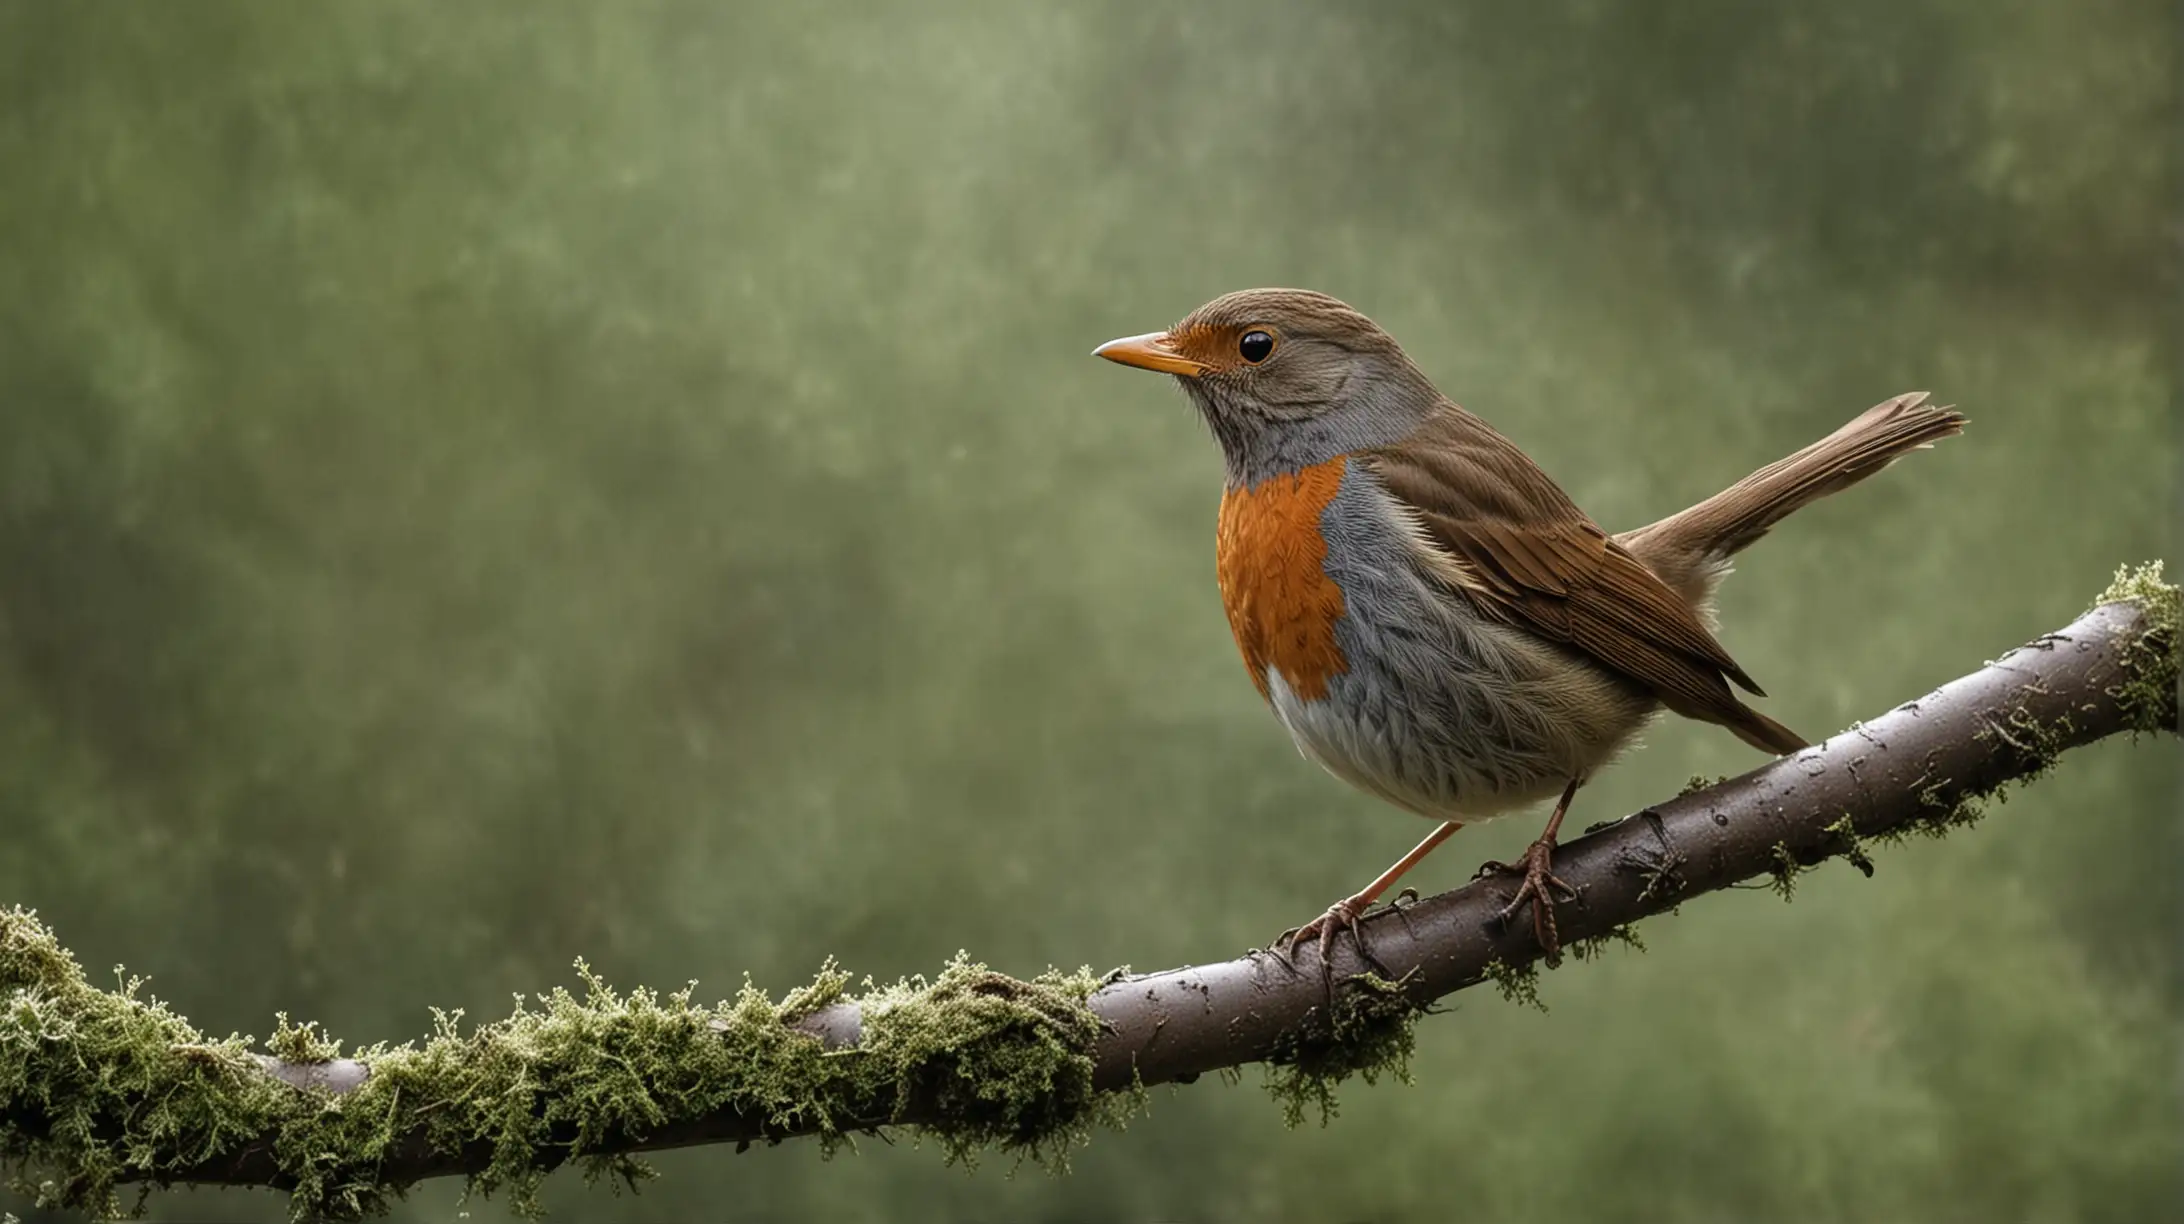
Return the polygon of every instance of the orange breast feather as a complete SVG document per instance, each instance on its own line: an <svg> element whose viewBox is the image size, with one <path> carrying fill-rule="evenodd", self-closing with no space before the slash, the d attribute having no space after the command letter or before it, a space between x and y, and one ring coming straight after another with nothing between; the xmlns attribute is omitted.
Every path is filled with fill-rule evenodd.
<svg viewBox="0 0 2184 1224"><path fill-rule="evenodd" d="M1348 669L1335 637L1335 624L1345 611L1342 591L1323 569L1327 546L1319 528L1322 513L1338 492L1346 461L1339 457L1289 475L1272 477L1249 489L1230 489L1221 502L1217 532L1217 578L1231 627L1253 680L1263 696L1268 694L1267 669L1277 668L1293 693L1307 701L1325 698L1330 679Z"/></svg>

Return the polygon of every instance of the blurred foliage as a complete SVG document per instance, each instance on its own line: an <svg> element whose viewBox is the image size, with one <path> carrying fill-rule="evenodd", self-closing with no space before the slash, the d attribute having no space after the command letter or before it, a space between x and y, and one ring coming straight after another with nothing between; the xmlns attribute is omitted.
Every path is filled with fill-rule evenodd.
<svg viewBox="0 0 2184 1224"><path fill-rule="evenodd" d="M208 1031L265 1032L282 1009L357 1042L422 1034L431 1004L500 1015L509 994L568 984L579 953L617 982L700 983L701 999L805 979L828 953L877 976L933 969L960 946L1005 970L1222 957L1308 916L1411 844L1418 827L1302 763L1242 677L1211 587L1215 451L1176 393L1085 352L1248 284L1325 288L1380 319L1451 393L1513 435L1611 528L1667 513L1910 387L1965 407L1971 431L1777 531L1725 590L1725 640L1807 735L1890 706L2074 615L2119 562L2174 553L2176 326L2174 17L2153 0L1463 5L1008 3L171 5L0 4L0 900L35 905L89 965L125 960ZM1083 1154L1069 1178L945 1168L938 1152L874 1143L824 1164L814 1147L674 1153L638 1200L555 1181L546 1196L567 1218L1092 1220L1397 1219L2149 1220L2184 1193L2174 1070L2184 1015L2173 745L2087 749L1972 832L1803 880L1792 907L1756 891L1647 926L1650 950L1547 976L1548 1015L1478 996L1420 1028L1415 1086L1349 1090L1331 1127L1290 1131L1259 1092L1198 1085ZM1728 735L1679 723L1587 791L1583 823L1758 762ZM1533 834L1518 818L1441 852L1420 883L1445 888ZM202 1193L153 1200L155 1219L276 1218L275 1197ZM458 1187L429 1186L404 1211L451 1219Z"/></svg>

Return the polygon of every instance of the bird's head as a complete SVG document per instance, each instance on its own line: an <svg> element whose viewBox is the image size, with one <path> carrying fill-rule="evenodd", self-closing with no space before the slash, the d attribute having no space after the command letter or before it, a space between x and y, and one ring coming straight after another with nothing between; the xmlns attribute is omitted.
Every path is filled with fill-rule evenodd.
<svg viewBox="0 0 2184 1224"><path fill-rule="evenodd" d="M1112 340L1093 353L1120 363L1176 376L1223 446L1232 483L1252 484L1264 476L1307 466L1353 450L1392 443L1410 434L1440 396L1392 338L1371 320L1330 295L1297 289L1254 289L1227 294L1203 305L1168 330Z"/></svg>

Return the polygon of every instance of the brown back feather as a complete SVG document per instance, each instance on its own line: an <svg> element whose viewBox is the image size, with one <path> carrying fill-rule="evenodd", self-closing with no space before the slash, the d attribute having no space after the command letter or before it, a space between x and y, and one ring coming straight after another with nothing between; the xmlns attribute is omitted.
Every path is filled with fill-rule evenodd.
<svg viewBox="0 0 2184 1224"><path fill-rule="evenodd" d="M1757 695L1759 688L1705 627L1693 605L1584 514L1527 455L1479 418L1445 401L1409 439L1357 456L1381 477L1388 491L1415 514L1429 545L1441 549L1458 586L1488 614L1577 649L1602 666L1639 684L1679 714L1724 725L1750 744L1779 754L1805 747L1805 740L1743 704L1729 688L1731 680Z"/></svg>

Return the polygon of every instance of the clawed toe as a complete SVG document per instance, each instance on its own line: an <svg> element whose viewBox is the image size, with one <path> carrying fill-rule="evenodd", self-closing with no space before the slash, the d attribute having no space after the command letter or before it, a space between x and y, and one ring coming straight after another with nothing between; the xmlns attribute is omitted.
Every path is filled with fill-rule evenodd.
<svg viewBox="0 0 2184 1224"><path fill-rule="evenodd" d="M1529 846L1520 864L1486 863L1479 871L1478 879L1490 874L1521 876L1521 882L1515 894L1495 916L1495 921L1505 927L1528 903L1531 907L1534 936L1550 965L1559 961L1559 938L1556 921L1556 907L1558 903L1579 901L1581 895L1578 889L1551 872L1554 843L1544 838Z"/></svg>
<svg viewBox="0 0 2184 1224"><path fill-rule="evenodd" d="M1358 918L1366 907L1354 897L1331 905L1322 915L1303 925L1286 931L1274 941L1274 950L1281 952L1293 962L1295 949L1299 944L1316 938L1321 962L1327 964L1334 940L1339 930L1348 929L1356 938Z"/></svg>
<svg viewBox="0 0 2184 1224"><path fill-rule="evenodd" d="M1420 899L1417 889L1406 887L1387 902L1382 910L1373 910L1371 901L1361 896L1353 896L1331 906L1320 916L1305 924L1282 932L1269 946L1293 967L1296 946L1316 939L1322 966L1329 966L1334 941L1342 930L1347 930L1355 942L1360 958L1378 972L1387 973L1386 969L1367 945L1363 936L1361 921L1375 912L1395 914L1408 929L1410 921L1406 910Z"/></svg>

